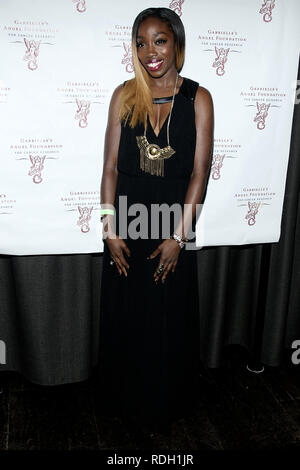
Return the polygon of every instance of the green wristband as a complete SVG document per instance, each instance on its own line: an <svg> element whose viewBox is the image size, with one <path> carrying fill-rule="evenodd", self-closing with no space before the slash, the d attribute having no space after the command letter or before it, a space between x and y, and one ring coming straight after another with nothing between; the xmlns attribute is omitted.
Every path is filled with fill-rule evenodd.
<svg viewBox="0 0 300 470"><path fill-rule="evenodd" d="M114 209L101 209L100 212L101 215L108 214L114 215L115 211Z"/></svg>

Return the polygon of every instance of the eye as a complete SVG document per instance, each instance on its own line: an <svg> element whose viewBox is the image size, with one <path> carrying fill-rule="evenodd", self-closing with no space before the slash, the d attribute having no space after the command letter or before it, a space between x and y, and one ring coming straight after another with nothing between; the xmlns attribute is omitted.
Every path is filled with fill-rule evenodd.
<svg viewBox="0 0 300 470"><path fill-rule="evenodd" d="M158 44L159 45L164 44L168 41L164 39L159 39L155 41L157 45ZM136 42L136 47L139 48L143 46L145 44L141 42L137 43Z"/></svg>

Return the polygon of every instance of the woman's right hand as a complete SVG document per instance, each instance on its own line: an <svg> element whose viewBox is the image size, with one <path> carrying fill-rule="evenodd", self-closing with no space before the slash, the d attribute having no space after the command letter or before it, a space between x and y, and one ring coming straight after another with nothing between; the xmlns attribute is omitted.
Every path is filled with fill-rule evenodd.
<svg viewBox="0 0 300 470"><path fill-rule="evenodd" d="M121 275L123 271L127 278L127 273L126 268L129 269L129 265L124 256L123 249L127 255L130 256L130 251L122 237L115 235L114 238L108 237L104 238L107 244L110 252L111 257L115 263L120 275Z"/></svg>

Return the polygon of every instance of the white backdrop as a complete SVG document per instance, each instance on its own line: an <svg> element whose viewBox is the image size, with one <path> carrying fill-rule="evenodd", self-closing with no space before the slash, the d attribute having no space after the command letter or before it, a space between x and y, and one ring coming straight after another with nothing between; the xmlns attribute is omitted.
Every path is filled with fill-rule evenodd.
<svg viewBox="0 0 300 470"><path fill-rule="evenodd" d="M299 52L299 32L300 2L296 0L184 0L174 1L116 0L104 2L97 0L0 0L0 148L1 162L0 185L0 254L24 255L102 252L100 213L100 187L103 159L103 146L109 102L114 88L125 80L133 77L130 43L131 29L135 17L144 8L159 6L172 8L180 15L186 30L186 61L181 75L197 81L211 92L214 102L215 118L214 153L206 200L197 227L197 244L201 246L241 244L278 241L289 151Z"/></svg>

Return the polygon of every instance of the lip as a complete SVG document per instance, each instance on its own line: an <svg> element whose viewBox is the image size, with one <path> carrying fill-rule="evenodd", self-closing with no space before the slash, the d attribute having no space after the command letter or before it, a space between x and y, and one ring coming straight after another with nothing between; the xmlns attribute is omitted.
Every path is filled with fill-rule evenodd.
<svg viewBox="0 0 300 470"><path fill-rule="evenodd" d="M147 68L151 71L155 71L159 69L163 63L163 59L159 61L157 61L157 65L155 66L151 66L149 65L153 63L154 62L149 62L146 64Z"/></svg>

